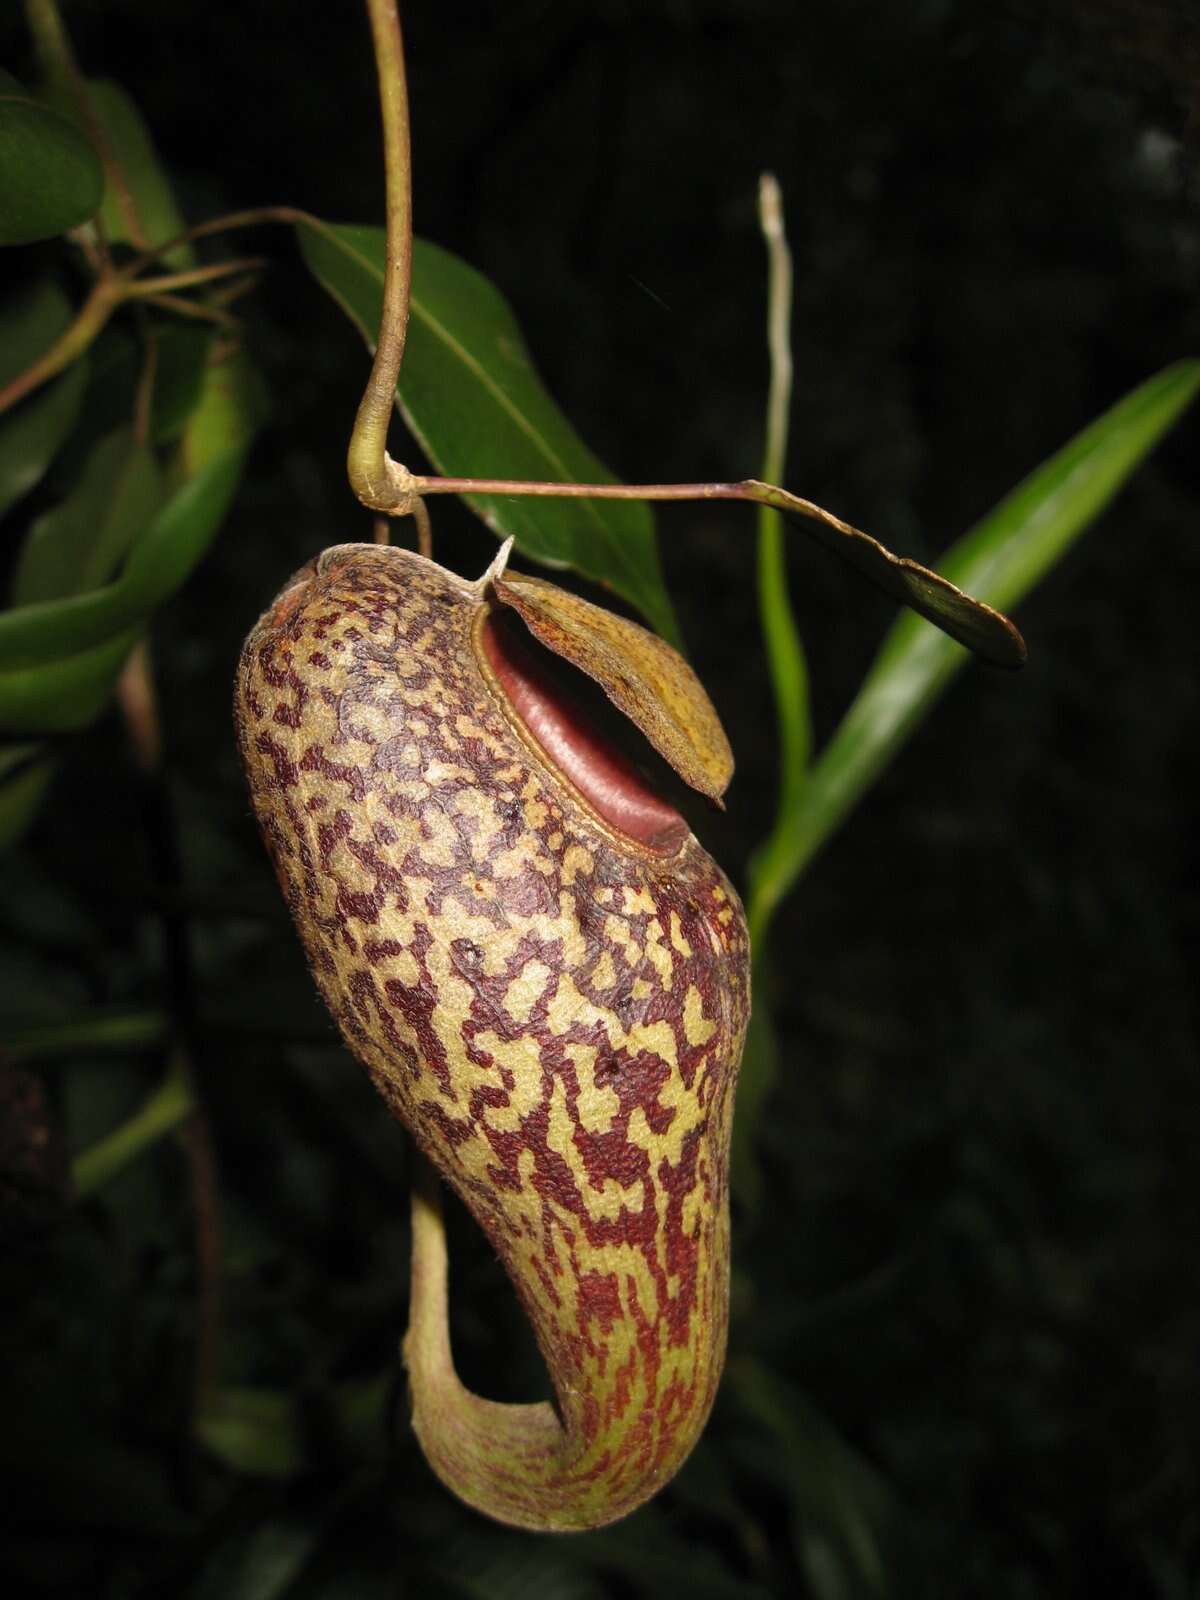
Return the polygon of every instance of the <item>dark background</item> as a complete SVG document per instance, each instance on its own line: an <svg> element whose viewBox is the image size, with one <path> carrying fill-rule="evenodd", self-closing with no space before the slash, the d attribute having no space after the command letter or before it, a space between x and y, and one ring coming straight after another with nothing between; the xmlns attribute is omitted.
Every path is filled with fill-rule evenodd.
<svg viewBox="0 0 1200 1600"><path fill-rule="evenodd" d="M793 1455L723 1396L703 1447L674 1488L611 1539L553 1543L499 1531L449 1502L423 1465L387 1376L406 1308L405 1150L320 1012L248 817L227 712L240 638L286 575L323 545L370 535L344 483L343 452L366 366L360 343L277 230L260 241L275 262L246 317L274 408L237 506L202 569L154 628L201 1044L197 1061L220 1175L225 1253L223 1378L313 1397L340 1381L381 1386L350 1439L310 1429L302 1472L267 1481L220 1470L183 1448L192 1310L188 1185L171 1142L14 1257L9 1371L22 1421L8 1450L26 1523L8 1553L28 1593L240 1595L235 1576L270 1530L314 1533L294 1594L629 1595L657 1593L695 1557L695 1594L1187 1595L1200 1574L1200 1212L1196 1002L1197 434L1186 420L1018 615L1031 655L1020 676L969 670L811 869L774 928L774 1007L786 1068L760 1140L768 1207L737 1225L731 1359L750 1351L798 1396ZM930 562L1025 473L1143 377L1198 347L1200 29L1184 5L852 0L406 5L418 231L468 258L509 297L551 391L597 453L629 481L741 477L758 471L766 374L756 181L769 168L782 181L796 263L796 392L787 485ZM357 6L79 0L66 11L84 68L119 79L143 107L190 218L277 201L350 222L383 215L372 62ZM92 1005L161 1004L160 897L119 724L113 716L80 741L27 845L6 866L0 925L4 1019L39 1020ZM736 882L771 819L776 774L771 699L755 625L752 513L685 506L659 514L664 564L693 659L729 727L739 766L727 813L704 832ZM892 613L888 604L796 534L791 564L822 739L849 703ZM455 1332L463 1377L501 1399L535 1394L538 1374L495 1263L455 1220ZM56 1064L46 1072L55 1114L75 1150L136 1107L162 1067L151 1053ZM438 559L475 573L495 543L460 507L434 507ZM133 1478L108 1510L94 1483L118 1481L116 1448ZM0 38L19 74L27 46L10 21ZM854 1561L856 1536L881 1552L879 1569Z"/></svg>

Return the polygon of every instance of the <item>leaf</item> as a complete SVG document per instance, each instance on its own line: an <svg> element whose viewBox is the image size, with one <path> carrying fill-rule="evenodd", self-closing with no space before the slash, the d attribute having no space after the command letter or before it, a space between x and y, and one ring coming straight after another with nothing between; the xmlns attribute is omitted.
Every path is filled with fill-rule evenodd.
<svg viewBox="0 0 1200 1600"><path fill-rule="evenodd" d="M169 1067L161 1083L149 1096L138 1111L123 1124L76 1157L72 1164L72 1175L76 1193L83 1198L103 1187L125 1167L140 1157L144 1151L183 1121L194 1110L194 1100L188 1078L177 1057Z"/></svg>
<svg viewBox="0 0 1200 1600"><path fill-rule="evenodd" d="M207 1448L227 1465L244 1474L279 1479L293 1477L307 1465L303 1431L295 1399L291 1394L267 1389L227 1387L218 1391L196 1422L197 1435Z"/></svg>
<svg viewBox="0 0 1200 1600"><path fill-rule="evenodd" d="M45 386L0 417L0 516L40 481L75 422L86 383L87 363L82 358L49 385ZM52 283L43 279L7 300L0 310L0 387L6 385L45 353L69 325L72 315L69 299Z"/></svg>
<svg viewBox="0 0 1200 1600"><path fill-rule="evenodd" d="M737 487L758 503L804 518L806 531L899 603L909 607L993 665L1011 669L1025 665L1026 645L1015 625L1002 612L967 593L946 578L910 558L898 557L879 541L817 505L770 484L749 480Z"/></svg>
<svg viewBox="0 0 1200 1600"><path fill-rule="evenodd" d="M1028 477L946 554L941 568L952 581L1002 610L1020 600L1060 559L1189 404L1200 386L1200 361L1182 361L1163 370L1119 401ZM813 855L909 737L969 657L964 649L916 616L904 612L893 625L855 699L809 775L796 804L750 861L747 913L756 965L764 963L771 918ZM752 1148L756 1124L776 1067L768 1015L752 1016L739 1084L739 1125L735 1145L735 1184L744 1197L753 1197Z"/></svg>
<svg viewBox="0 0 1200 1600"><path fill-rule="evenodd" d="M579 1552L590 1564L618 1573L647 1594L686 1594L692 1600L768 1600L768 1592L759 1583L733 1574L720 1560L712 1547L678 1535L660 1507L653 1502L640 1508L631 1521L620 1528L609 1527L586 1535Z"/></svg>
<svg viewBox="0 0 1200 1600"><path fill-rule="evenodd" d="M221 1549L198 1576L195 1587L188 1590L191 1600L278 1600L291 1591L329 1533L324 1519L293 1515L259 1522L234 1543Z"/></svg>
<svg viewBox="0 0 1200 1600"><path fill-rule="evenodd" d="M405 420L438 471L447 476L609 483L615 480L577 436L542 386L508 304L483 276L435 244L414 240L412 309L398 395ZM662 579L650 510L644 503L629 501L565 500L478 495L464 498L500 537L513 536L521 551L551 566L567 566L610 587L637 607L663 636L678 644L678 628ZM374 348L380 320L385 249L382 229L326 225L310 218L296 227L305 262Z"/></svg>
<svg viewBox="0 0 1200 1600"><path fill-rule="evenodd" d="M941 567L947 578L1001 610L1015 604L1053 567L1190 403L1200 386L1200 361L1183 361L1166 368L1126 396L1035 471L948 552ZM904 613L893 625L858 695L812 771L800 804L782 832L751 862L749 912L752 943L760 951L770 917L809 860L915 728L968 658L964 650L922 620Z"/></svg>
<svg viewBox="0 0 1200 1600"><path fill-rule="evenodd" d="M105 181L101 164L87 137L72 120L28 94L10 74L0 71L0 245L20 245L55 236L90 218L100 205Z"/></svg>
<svg viewBox="0 0 1200 1600"><path fill-rule="evenodd" d="M108 172L100 213L107 239L112 243L126 243L140 250L166 241L184 232L185 224L150 133L134 101L123 88L110 80L88 80L85 86L90 105L105 145L102 155L116 170ZM67 86L55 83L46 94L59 112L78 122L81 114ZM181 245L160 258L167 266L178 269L194 265L195 255L190 245Z"/></svg>
<svg viewBox="0 0 1200 1600"><path fill-rule="evenodd" d="M137 637L138 629L128 629L102 643L64 657L0 672L0 731L19 735L72 732L87 726L105 709L113 683Z"/></svg>
<svg viewBox="0 0 1200 1600"><path fill-rule="evenodd" d="M176 441L199 402L213 340L213 333L207 328L178 321L158 323L153 334L157 347L157 361L151 410L151 437L155 444L167 444Z"/></svg>
<svg viewBox="0 0 1200 1600"><path fill-rule="evenodd" d="M692 787L718 802L733 774L733 757L723 727L705 691L687 662L658 636L632 622L545 581L509 572L492 583L497 599L516 610L538 641L599 683L612 703L630 718L669 765Z"/></svg>
<svg viewBox="0 0 1200 1600"><path fill-rule="evenodd" d="M779 1379L764 1365L745 1359L730 1370L731 1385L743 1409L767 1435L769 1474L786 1483L792 1507L797 1550L812 1592L820 1596L883 1595L891 1590L886 1545L896 1521L896 1509L890 1489L876 1469L860 1456L798 1388Z"/></svg>
<svg viewBox="0 0 1200 1600"><path fill-rule="evenodd" d="M122 558L151 521L163 498L161 475L152 453L135 439L132 430L124 427L100 442L91 453L80 480L69 496L32 525L18 561L13 587L14 604L22 605L89 591L110 577Z"/></svg>
<svg viewBox="0 0 1200 1600"><path fill-rule="evenodd" d="M239 349L206 367L202 372L191 411L183 428L178 457L178 467L184 477L191 477L231 450L246 447L267 415L269 403L261 375L245 352Z"/></svg>
<svg viewBox="0 0 1200 1600"><path fill-rule="evenodd" d="M33 819L55 768L55 760L45 743L35 742L0 747L0 853L9 848L19 840ZM13 1052L6 1046L6 1054L11 1056Z"/></svg>
<svg viewBox="0 0 1200 1600"><path fill-rule="evenodd" d="M231 501L244 461L245 449L234 449L210 462L169 499L135 547L121 577L102 589L65 599L24 606L0 614L0 706L4 704L5 686L12 674L54 664L104 644L146 618L154 608L179 588L207 549Z"/></svg>
<svg viewBox="0 0 1200 1600"><path fill-rule="evenodd" d="M113 1052L124 1055L136 1050L153 1048L161 1044L167 1033L167 1021L162 1013L154 1011L88 1011L76 1017L14 1029L10 1023L6 1025L4 1047L7 1057L17 1061L42 1060L85 1053ZM34 752L44 746L27 745L20 748Z"/></svg>

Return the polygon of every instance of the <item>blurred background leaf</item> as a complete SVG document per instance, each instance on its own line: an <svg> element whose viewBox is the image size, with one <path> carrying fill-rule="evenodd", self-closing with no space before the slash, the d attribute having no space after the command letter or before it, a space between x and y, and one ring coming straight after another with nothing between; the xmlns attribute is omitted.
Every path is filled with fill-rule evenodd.
<svg viewBox="0 0 1200 1600"><path fill-rule="evenodd" d="M0 70L0 246L25 244L58 235L91 217L100 204L103 187L103 173L99 159L85 135L68 118L29 95L11 75Z"/></svg>
<svg viewBox="0 0 1200 1600"><path fill-rule="evenodd" d="M86 384L87 364L82 360L0 417L0 516L40 481L73 427ZM72 319L68 297L51 281L42 278L0 302L0 385L4 385L27 368L53 345Z"/></svg>
<svg viewBox="0 0 1200 1600"><path fill-rule="evenodd" d="M22 546L12 586L12 604L20 606L88 592L108 580L128 550L152 519L163 496L158 465L149 447L137 441L131 429L124 428L102 440L83 464L80 480L70 495L32 524Z"/></svg>

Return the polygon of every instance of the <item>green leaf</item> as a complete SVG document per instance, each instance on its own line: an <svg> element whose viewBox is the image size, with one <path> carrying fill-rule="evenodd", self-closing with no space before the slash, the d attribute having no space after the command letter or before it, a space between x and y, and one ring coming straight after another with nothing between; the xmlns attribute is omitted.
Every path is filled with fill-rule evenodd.
<svg viewBox="0 0 1200 1600"><path fill-rule="evenodd" d="M154 1011L89 1011L73 1018L13 1028L7 1023L3 1049L10 1059L18 1061L43 1060L64 1056L113 1052L124 1054L161 1045L167 1031L167 1020L162 1013ZM9 748L9 756L16 749L35 751L46 748L37 744Z"/></svg>
<svg viewBox="0 0 1200 1600"><path fill-rule="evenodd" d="M196 1419L197 1436L214 1455L236 1470L247 1475L279 1479L293 1477L307 1465L303 1431L294 1395L265 1389L227 1387L217 1392L207 1410Z"/></svg>
<svg viewBox="0 0 1200 1600"><path fill-rule="evenodd" d="M18 842L35 815L55 768L55 760L45 743L35 742L0 747L0 853Z"/></svg>
<svg viewBox="0 0 1200 1600"><path fill-rule="evenodd" d="M194 1110L194 1100L189 1082L180 1062L176 1060L170 1066L160 1086L153 1091L138 1111L121 1126L76 1157L71 1166L75 1192L82 1198L97 1191L168 1132L180 1124Z"/></svg>
<svg viewBox="0 0 1200 1600"><path fill-rule="evenodd" d="M324 1519L295 1515L257 1522L239 1540L219 1550L214 1559L207 1561L194 1586L188 1592L192 1600L279 1600L290 1592L296 1592L296 1584L329 1532Z"/></svg>
<svg viewBox="0 0 1200 1600"><path fill-rule="evenodd" d="M100 205L104 182L102 166L87 138L71 119L29 95L11 75L0 71L0 245L24 244L58 235L91 217Z"/></svg>
<svg viewBox="0 0 1200 1600"><path fill-rule="evenodd" d="M1053 567L1190 403L1200 386L1200 362L1182 360L1140 385L1034 472L949 551L939 569L949 580L1003 611L1015 604ZM800 803L779 835L751 862L749 916L753 945L761 951L771 914L796 881L805 864L887 764L968 659L967 652L919 618L903 613L892 627L858 695L810 775Z"/></svg>
<svg viewBox="0 0 1200 1600"><path fill-rule="evenodd" d="M398 393L405 420L438 472L448 476L610 483L616 481L578 437L541 384L508 304L485 278L457 258L427 241L415 240L410 321ZM567 566L611 588L633 603L665 638L678 643L678 628L662 579L651 513L643 502L467 496L467 502L500 537L513 536L522 552L551 566ZM296 227L306 264L374 347L380 321L385 243L382 229L326 225L310 219Z"/></svg>
<svg viewBox="0 0 1200 1600"><path fill-rule="evenodd" d="M244 351L239 349L203 370L192 407L182 431L177 466L183 477L191 478L229 451L247 446L267 415L269 403L261 374Z"/></svg>
<svg viewBox="0 0 1200 1600"><path fill-rule="evenodd" d="M939 570L954 583L1003 611L1022 598L1060 559L1189 404L1200 387L1200 361L1183 361L1168 367L1135 389L1029 476L946 554ZM794 805L750 862L747 910L756 967L764 967L771 918L811 858L904 743L969 658L968 652L930 625L907 611L895 621L854 701L805 782ZM739 1084L739 1124L734 1150L734 1183L744 1200L754 1201L752 1147L756 1124L776 1069L769 1015L764 1011L752 1018Z"/></svg>
<svg viewBox="0 0 1200 1600"><path fill-rule="evenodd" d="M857 1453L798 1388L779 1379L764 1365L747 1360L735 1364L729 1375L736 1399L767 1437L768 1451L759 1457L772 1478L781 1478L787 1487L792 1507L797 1553L813 1593L822 1596L884 1595L891 1591L886 1546L897 1519L893 1495L878 1471Z"/></svg>
<svg viewBox="0 0 1200 1600"><path fill-rule="evenodd" d="M100 214L108 241L130 244L139 249L162 243L184 232L185 224L148 128L131 97L117 84L108 80L89 80L85 87L106 144L105 157L113 163L120 177L105 184ZM48 93L59 112L78 120L78 110L66 89L56 85ZM176 269L194 265L194 253L190 245L180 246L162 257L163 262Z"/></svg>
<svg viewBox="0 0 1200 1600"><path fill-rule="evenodd" d="M92 722L106 706L114 681L138 635L138 629L127 629L115 636L72 655L0 672L0 729L9 734L34 734L76 731Z"/></svg>
<svg viewBox="0 0 1200 1600"><path fill-rule="evenodd" d="M86 383L86 361L79 360L53 382L38 390L0 418L0 516L40 481L75 422ZM54 284L44 279L8 299L0 309L0 388L7 384L40 358L67 328L73 316L69 300Z"/></svg>
<svg viewBox="0 0 1200 1600"><path fill-rule="evenodd" d="M577 1552L588 1564L618 1573L647 1594L685 1594L693 1600L768 1600L767 1592L759 1583L734 1574L717 1559L711 1547L680 1538L660 1506L653 1502L639 1509L633 1521L624 1528L606 1528L584 1536L579 1544L568 1547L568 1553Z"/></svg>
<svg viewBox="0 0 1200 1600"><path fill-rule="evenodd" d="M178 321L157 323L153 334L157 347L157 361L151 410L151 436L155 444L169 444L178 438L199 401L213 341L213 333L207 328Z"/></svg>
<svg viewBox="0 0 1200 1600"><path fill-rule="evenodd" d="M244 448L228 451L208 464L169 499L135 547L120 578L102 589L65 599L23 606L0 615L0 726L4 725L4 687L16 673L63 664L65 658L82 661L81 652L94 650L144 620L156 606L176 591L190 574L212 540L231 501L245 459Z"/></svg>
<svg viewBox="0 0 1200 1600"><path fill-rule="evenodd" d="M123 557L152 520L163 499L161 474L151 451L135 439L132 430L124 427L100 442L91 453L80 480L69 496L33 524L20 554L13 585L14 604L23 605L89 591L110 578Z"/></svg>

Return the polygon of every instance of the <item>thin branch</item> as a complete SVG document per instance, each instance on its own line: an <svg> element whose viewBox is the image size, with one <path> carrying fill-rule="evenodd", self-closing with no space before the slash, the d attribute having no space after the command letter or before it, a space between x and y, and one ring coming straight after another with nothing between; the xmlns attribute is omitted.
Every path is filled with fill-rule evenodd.
<svg viewBox="0 0 1200 1600"><path fill-rule="evenodd" d="M137 279L127 283L122 276L122 296L129 299L149 297L213 282L242 273L261 269L268 264L265 257L250 257L223 262L208 266L180 271L151 279Z"/></svg>
<svg viewBox="0 0 1200 1600"><path fill-rule="evenodd" d="M243 327L242 319L218 307L188 300L180 296L168 295L146 295L142 303L152 306L189 319L209 322L229 331L239 330Z"/></svg>
<svg viewBox="0 0 1200 1600"><path fill-rule="evenodd" d="M81 355L97 337L122 301L123 285L113 276L104 276L95 284L73 322L46 352L29 367L10 381L0 392L0 415L27 395L61 372Z"/></svg>
<svg viewBox="0 0 1200 1600"><path fill-rule="evenodd" d="M299 222L317 222L309 214L297 208L285 206L270 206L248 209L219 216L191 226L167 241L148 249L125 269L134 276L145 270L156 261L199 239L222 233L271 224L293 225Z"/></svg>

